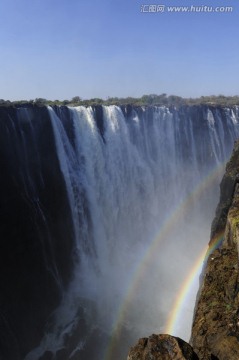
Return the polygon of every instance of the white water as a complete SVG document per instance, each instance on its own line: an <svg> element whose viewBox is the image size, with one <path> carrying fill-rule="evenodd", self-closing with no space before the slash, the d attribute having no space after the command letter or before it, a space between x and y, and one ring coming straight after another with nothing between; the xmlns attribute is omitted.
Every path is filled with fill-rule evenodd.
<svg viewBox="0 0 239 360"><path fill-rule="evenodd" d="M233 146L233 142L238 135L238 108L225 110L223 119L220 110L203 109L200 121L196 118L195 111L191 110L171 111L165 107L155 108L151 111L142 108L140 112L135 110L126 118L118 106L103 107L104 134L103 138L98 130L93 109L81 107L70 109L74 137L70 139L60 118L49 108L61 170L64 175L74 226L76 246L74 278L63 298L62 304L55 314L54 323L50 326L40 346L27 356L25 360L34 360L47 350L55 352L63 347L65 334L69 333L77 326L79 306L87 324L87 329L98 328L109 334L123 326L123 331L131 334L133 339L138 337L161 332L180 286L202 249L208 242L211 223L218 198L218 190L219 178L190 203L190 208L181 208L180 216L171 224L169 220L185 199L205 178L214 169L228 159ZM168 223L168 230L148 259L147 264L139 273L140 264L144 263L147 252L154 239L160 234L166 220ZM190 327L183 324L176 335L188 340ZM82 349L87 342L89 333L79 337L78 349ZM191 303L191 307L184 321L190 324L193 308ZM108 359L114 359L114 355L108 354ZM125 313L122 317L122 305Z"/></svg>

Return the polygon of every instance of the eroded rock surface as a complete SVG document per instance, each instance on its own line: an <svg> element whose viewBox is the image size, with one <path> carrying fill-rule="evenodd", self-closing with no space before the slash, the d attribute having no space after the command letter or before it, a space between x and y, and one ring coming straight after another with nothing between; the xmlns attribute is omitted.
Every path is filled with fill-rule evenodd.
<svg viewBox="0 0 239 360"><path fill-rule="evenodd" d="M193 350L191 346L181 339L179 338L164 334L157 335L153 334L147 338L141 338L135 346L131 348L127 360L181 360L198 360L198 356L196 354Z"/></svg>

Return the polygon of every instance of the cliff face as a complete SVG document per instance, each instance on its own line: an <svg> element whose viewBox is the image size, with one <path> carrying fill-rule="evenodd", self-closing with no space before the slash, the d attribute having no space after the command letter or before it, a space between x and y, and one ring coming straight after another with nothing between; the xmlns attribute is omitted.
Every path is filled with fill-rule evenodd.
<svg viewBox="0 0 239 360"><path fill-rule="evenodd" d="M46 108L18 109L12 108L6 109L0 107L0 142L1 146L0 157L1 174L0 181L0 247L0 358L14 360L22 359L28 351L39 343L44 333L45 324L52 312L60 303L62 290L67 284L71 275L71 256L73 249L73 237L69 206L63 177L60 168L48 112ZM64 241L67 236L68 242Z"/></svg>
<svg viewBox="0 0 239 360"><path fill-rule="evenodd" d="M210 359L211 354L221 360L235 360L239 358L239 288L238 265L239 222L239 185L238 181L239 167L239 142L236 142L234 149L233 154L226 168L226 172L221 183L221 192L220 201L216 211L216 215L212 225L211 239L210 244L213 245L222 235L222 242L219 247L212 252L208 259L204 271L202 284L198 296L192 330L191 343L194 349L197 353L200 359L205 360Z"/></svg>

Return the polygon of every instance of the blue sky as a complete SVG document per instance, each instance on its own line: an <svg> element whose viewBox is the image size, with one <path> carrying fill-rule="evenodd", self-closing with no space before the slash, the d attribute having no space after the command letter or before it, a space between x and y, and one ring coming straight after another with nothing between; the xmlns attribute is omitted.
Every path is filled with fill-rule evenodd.
<svg viewBox="0 0 239 360"><path fill-rule="evenodd" d="M85 99L96 97L106 98L110 96L126 97L154 93L159 94L164 93L190 97L214 94L239 95L239 0L231 0L115 0L0 0L0 98L9 100L32 99L39 97L55 100L69 99L77 95ZM233 6L232 13L156 13L144 13L140 11L142 5L163 4L167 6Z"/></svg>

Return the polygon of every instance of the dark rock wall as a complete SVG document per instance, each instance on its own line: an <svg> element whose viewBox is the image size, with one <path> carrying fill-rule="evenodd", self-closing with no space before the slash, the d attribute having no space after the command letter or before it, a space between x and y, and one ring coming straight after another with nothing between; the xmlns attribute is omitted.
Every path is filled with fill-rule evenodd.
<svg viewBox="0 0 239 360"><path fill-rule="evenodd" d="M60 170L50 121L47 109L34 107L29 109L0 108L0 166L1 170L0 183L0 283L0 358L6 360L14 360L21 359L30 349L38 344L43 334L43 329L51 313L60 302L62 290L67 284L71 276L71 257L73 246L73 232L64 180Z"/></svg>

